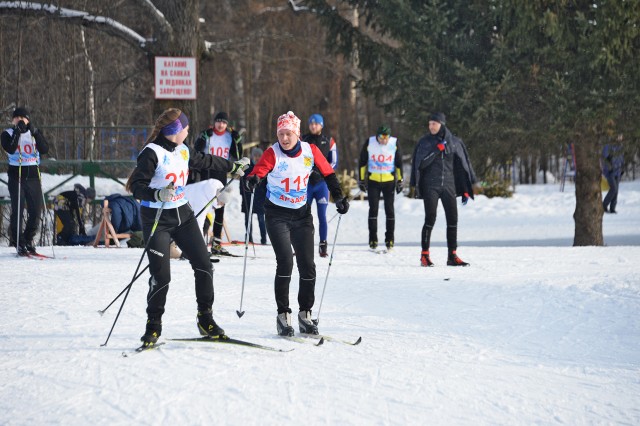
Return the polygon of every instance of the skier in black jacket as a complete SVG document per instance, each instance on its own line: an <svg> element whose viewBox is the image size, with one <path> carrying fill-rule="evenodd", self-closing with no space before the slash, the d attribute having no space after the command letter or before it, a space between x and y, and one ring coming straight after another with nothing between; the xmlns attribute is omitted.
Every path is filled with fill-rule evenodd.
<svg viewBox="0 0 640 426"><path fill-rule="evenodd" d="M194 272L198 313L197 318L198 329L203 336L216 337L224 334L224 330L217 325L212 316L212 305L214 300L213 273L208 253L193 211L186 198L184 190L189 168L206 169L227 173L242 175L243 169L250 162L246 158L233 163L221 157L197 152L183 143L188 133L188 117L178 109L172 108L164 111L158 118L147 143L137 158L137 164L128 181L127 188L135 198L141 200L141 214L144 237L148 247L147 253L150 267L149 291L147 297L147 321L145 334L140 338L144 346L153 346L162 332L161 319L163 314L170 281L170 244L173 240L189 260ZM160 208L162 212L156 224L156 217Z"/></svg>
<svg viewBox="0 0 640 426"><path fill-rule="evenodd" d="M12 122L13 126L3 131L0 137L2 146L8 155L8 185L11 202L10 229L10 245L16 247L18 255L23 256L36 253L33 239L38 229L40 222L40 213L43 207L43 198L39 168L41 154L46 154L49 149L48 143L40 131L31 124L29 110L18 106L12 114ZM27 211L27 220L23 233L22 228L22 213L26 203Z"/></svg>
<svg viewBox="0 0 640 426"><path fill-rule="evenodd" d="M227 112L218 112L214 118L214 125L210 126L199 135L194 144L194 150L223 158L232 161L240 160L243 149L241 142L242 138L239 133L229 126L229 118ZM214 217L214 222L212 227L213 239L211 253L215 255L230 255L221 245L221 239L224 220L225 207L223 206L215 210ZM190 171L190 176L189 183L197 182L202 180L211 179L217 179L223 184L227 184L227 171L207 170L208 169L200 170L195 169ZM205 230L202 231L207 233L208 227L205 223Z"/></svg>
<svg viewBox="0 0 640 426"><path fill-rule="evenodd" d="M445 125L445 115L441 113L434 113L429 116L429 132L418 141L413 153L410 185L416 189L416 197L424 199L425 221L422 230L422 241L421 265L427 267L434 266L429 254L431 233L436 219L438 200L442 201L447 223L447 239L448 255L447 266L469 266L467 262L462 261L456 254L457 246L457 228L458 216L456 202L456 197L461 195L463 206L473 195L472 186L476 180L464 143L460 139L453 135Z"/></svg>

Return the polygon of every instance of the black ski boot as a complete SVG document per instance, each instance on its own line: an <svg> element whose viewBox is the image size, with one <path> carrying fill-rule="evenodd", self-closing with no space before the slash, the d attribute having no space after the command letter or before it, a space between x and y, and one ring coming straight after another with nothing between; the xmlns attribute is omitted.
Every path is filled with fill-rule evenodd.
<svg viewBox="0 0 640 426"><path fill-rule="evenodd" d="M470 266L470 264L464 261L458 257L455 251L451 252L448 257L447 264L449 266L461 266L465 267L466 266Z"/></svg>
<svg viewBox="0 0 640 426"><path fill-rule="evenodd" d="M320 257L327 257L328 255L327 251L328 245L327 241L326 240L324 241L320 241L319 246L319 253Z"/></svg>
<svg viewBox="0 0 640 426"><path fill-rule="evenodd" d="M394 245L394 241L392 240L387 240L386 239L385 244L387 251L391 251L393 249Z"/></svg>
<svg viewBox="0 0 640 426"><path fill-rule="evenodd" d="M27 243L25 246L26 249L28 253L33 255L37 254L36 247L32 244L34 243Z"/></svg>
<svg viewBox="0 0 640 426"><path fill-rule="evenodd" d="M221 243L222 242L218 240L214 240L212 244L211 251L211 255L218 256L229 256L229 252L224 248L222 247Z"/></svg>
<svg viewBox="0 0 640 426"><path fill-rule="evenodd" d="M372 241L369 241L369 245L370 249L375 250L377 248L378 244L378 242L374 240L370 240Z"/></svg>
<svg viewBox="0 0 640 426"><path fill-rule="evenodd" d="M17 255L20 256L25 257L29 255L29 252L25 245L18 245L17 250Z"/></svg>
<svg viewBox="0 0 640 426"><path fill-rule="evenodd" d="M300 311L298 316L299 326L300 333L307 334L318 335L319 333L317 326L314 323L311 317L311 310L307 311Z"/></svg>
<svg viewBox="0 0 640 426"><path fill-rule="evenodd" d="M294 336L294 330L291 324L291 314L287 312L278 314L277 319L277 329L278 335L283 336Z"/></svg>
<svg viewBox="0 0 640 426"><path fill-rule="evenodd" d="M162 324L160 319L150 318L147 320L145 333L140 339L145 347L155 345L162 332Z"/></svg>
<svg viewBox="0 0 640 426"><path fill-rule="evenodd" d="M223 329L217 325L215 321L212 316L212 312L209 308L209 310L202 312L198 310L197 319L197 323L199 331L202 336L207 336L212 338L216 338L224 335L225 333Z"/></svg>

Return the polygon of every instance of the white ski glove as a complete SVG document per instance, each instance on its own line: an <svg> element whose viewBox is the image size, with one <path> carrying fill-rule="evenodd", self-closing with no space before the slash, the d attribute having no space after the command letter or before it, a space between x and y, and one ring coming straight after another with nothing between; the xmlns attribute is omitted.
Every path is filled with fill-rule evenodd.
<svg viewBox="0 0 640 426"><path fill-rule="evenodd" d="M231 171L231 175L232 174L234 178L238 178L244 176L244 170L249 167L250 161L248 157L243 157L243 158L233 163L233 167Z"/></svg>
<svg viewBox="0 0 640 426"><path fill-rule="evenodd" d="M156 190L155 195L156 200L160 202L168 202L172 201L173 197L175 196L176 190L174 187L173 183L170 183L167 187L159 190Z"/></svg>

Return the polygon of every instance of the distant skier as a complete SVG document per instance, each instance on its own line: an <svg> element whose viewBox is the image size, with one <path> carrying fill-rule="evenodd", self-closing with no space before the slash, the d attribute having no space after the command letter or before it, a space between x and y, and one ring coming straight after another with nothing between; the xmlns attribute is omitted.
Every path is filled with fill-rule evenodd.
<svg viewBox="0 0 640 426"><path fill-rule="evenodd" d="M316 200L317 215L319 230L319 254L322 258L328 256L327 250L328 246L327 240L328 228L326 213L329 201L329 191L326 183L321 173L314 167L309 178L308 193L307 201L310 206ZM318 114L312 114L308 121L309 133L302 136L300 140L318 147L329 163L334 170L336 170L338 159L335 139L327 135L323 134L324 122L322 115Z"/></svg>
<svg viewBox="0 0 640 426"><path fill-rule="evenodd" d="M377 219L380 199L381 194L384 200L384 205L386 222L385 243L387 250L391 250L394 245L395 217L394 206L395 192L400 193L403 187L402 164L402 156L396 138L391 136L391 129L385 125L381 125L377 130L375 135L368 138L362 148L359 160L359 187L361 191L368 193L369 211L368 221L369 239L369 245L370 249L376 249L378 245L377 231L378 227Z"/></svg>
<svg viewBox="0 0 640 426"><path fill-rule="evenodd" d="M243 149L241 142L242 136L229 125L229 117L227 113L221 111L216 114L214 118L214 124L206 129L199 135L194 144L195 150L201 152L223 158L231 161L240 160ZM213 235L213 239L211 247L211 254L216 255L230 255L222 246L221 242L224 219L225 208L223 206L215 210L212 228ZM208 179L218 179L223 185L227 183L227 173L223 171L209 170L191 170L190 183ZM208 232L208 224L202 232Z"/></svg>
<svg viewBox="0 0 640 426"><path fill-rule="evenodd" d="M40 155L49 152L49 145L41 132L31 124L29 110L18 106L12 114L12 127L5 129L0 136L2 146L8 155L8 187L11 201L10 232L9 238L11 246L15 246L18 255L23 256L37 253L33 240L40 224L40 216L43 206L43 199L39 169ZM24 232L22 229L23 211L26 207L27 217Z"/></svg>
<svg viewBox="0 0 640 426"><path fill-rule="evenodd" d="M457 246L457 229L458 215L456 203L456 196L462 196L462 205L466 205L469 198L473 198L473 190L472 186L476 180L465 146L462 140L453 135L445 125L445 114L438 112L430 115L428 124L429 132L418 141L415 147L412 160L412 169L410 185L416 189L416 197L424 199L425 221L422 230L421 245L422 243L421 266L429 267L434 265L430 257L430 242L432 230L436 219L438 200L442 201L447 224L446 235L447 239L448 255L447 266L470 266L467 262L462 261L456 254Z"/></svg>
<svg viewBox="0 0 640 426"><path fill-rule="evenodd" d="M166 298L170 281L170 245L172 238L189 260L194 272L197 304L197 323L200 335L215 337L225 334L212 317L212 307L214 299L213 272L208 253L193 211L189 204L184 192L189 167L242 175L248 159L239 160L233 163L221 157L197 152L183 143L188 134L189 124L187 116L178 109L172 108L164 111L158 118L145 146L137 158L137 165L127 183L127 188L135 198L141 200L141 213L144 237L147 243L150 275L147 299L147 320L145 334L140 338L144 346L153 346L162 332L161 318L164 313ZM160 208L162 212L156 224L156 217Z"/></svg>
<svg viewBox="0 0 640 426"><path fill-rule="evenodd" d="M344 196L335 173L318 147L309 143L300 141L300 120L290 111L277 119L277 142L267 149L245 181L247 191L251 193L263 177L267 179L267 199L265 206L267 231L276 256L275 296L277 305L277 331L280 336L294 336L289 305L289 288L293 266L293 255L292 246L295 251L300 280L298 296L299 311L298 318L300 333L318 334L318 330L311 318L311 312L315 299L315 290L316 270L314 260L314 228L310 205L307 202L307 185L314 166L323 177L335 201L338 213L345 214L349 208L348 199Z"/></svg>

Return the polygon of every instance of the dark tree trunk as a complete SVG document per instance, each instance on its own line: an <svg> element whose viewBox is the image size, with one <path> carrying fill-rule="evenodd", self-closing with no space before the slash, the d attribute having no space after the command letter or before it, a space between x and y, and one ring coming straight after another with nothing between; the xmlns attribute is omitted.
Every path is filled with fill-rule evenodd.
<svg viewBox="0 0 640 426"><path fill-rule="evenodd" d="M576 198L576 208L573 216L575 221L574 246L603 246L602 219L603 215L602 198L600 185L601 173L599 161L600 150L592 135L593 141L588 140L588 137L573 145L576 162L575 192Z"/></svg>
<svg viewBox="0 0 640 426"><path fill-rule="evenodd" d="M163 0L155 2L172 26L174 33L168 40L163 40L157 45L162 47L164 51L155 53L159 56L169 56L196 57L196 62L199 62L198 42L199 38L198 18L199 0L187 0L180 2L175 2L171 0ZM190 133L195 134L200 127L199 121L203 121L196 115L195 100L156 100L153 107L154 119L167 108L178 108L187 114L190 120ZM149 60L150 69L153 74L155 66L154 57L150 55Z"/></svg>

